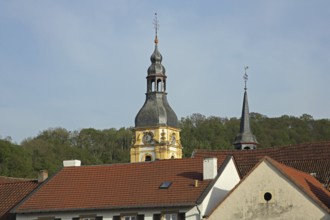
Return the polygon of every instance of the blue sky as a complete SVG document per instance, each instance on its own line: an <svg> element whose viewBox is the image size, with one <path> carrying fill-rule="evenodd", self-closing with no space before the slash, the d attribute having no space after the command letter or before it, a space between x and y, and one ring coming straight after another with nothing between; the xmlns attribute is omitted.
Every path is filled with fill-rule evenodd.
<svg viewBox="0 0 330 220"><path fill-rule="evenodd" d="M98 129L127 127L134 126L134 117L145 101L147 67L151 64L149 59L154 49L154 32L153 25L154 13L157 12L160 25L159 35L159 49L163 56L163 64L167 71L167 84L168 100L179 118L188 116L194 113L224 117L240 117L244 88L244 66L249 66L248 73L249 77L248 88L250 111L260 113L269 117L278 117L285 114L298 117L305 113L312 115L315 119L330 118L330 102L328 97L330 93L330 27L330 1L288 0L266 1L262 0L240 1L146 1L140 0L96 1L86 0L58 1L42 0L28 1L18 0L14 1L1 0L0 7L0 136L4 138L10 136L17 144L25 138L36 136L40 132L49 128L60 127L72 130L92 127Z"/></svg>

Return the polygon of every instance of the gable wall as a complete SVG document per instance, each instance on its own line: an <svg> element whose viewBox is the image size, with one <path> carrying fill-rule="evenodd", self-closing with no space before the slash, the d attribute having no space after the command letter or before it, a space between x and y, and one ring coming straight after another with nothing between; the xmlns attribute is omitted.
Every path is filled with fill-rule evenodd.
<svg viewBox="0 0 330 220"><path fill-rule="evenodd" d="M263 162L222 202L211 215L208 219L210 220L215 219L249 219L254 220L261 219L265 220L266 219L278 220L283 219L310 219L330 219L330 216L324 210L319 208L313 201L298 189L295 185L288 181L282 174L267 163ZM264 196L266 192L272 193L272 199L268 202L265 201Z"/></svg>
<svg viewBox="0 0 330 220"><path fill-rule="evenodd" d="M238 172L234 163L233 158L231 158L231 159L227 164L225 168L217 180L213 187L203 201L201 210L203 214L204 215L201 216L206 215L212 211L223 199L229 192L232 189L239 183L240 179Z"/></svg>

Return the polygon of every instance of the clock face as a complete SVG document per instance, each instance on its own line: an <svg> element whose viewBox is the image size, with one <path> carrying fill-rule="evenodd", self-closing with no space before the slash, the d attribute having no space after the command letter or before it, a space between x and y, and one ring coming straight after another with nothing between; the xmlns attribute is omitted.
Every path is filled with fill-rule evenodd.
<svg viewBox="0 0 330 220"><path fill-rule="evenodd" d="M152 135L149 133L148 133L144 135L143 138L143 142L146 143L150 143L152 139Z"/></svg>

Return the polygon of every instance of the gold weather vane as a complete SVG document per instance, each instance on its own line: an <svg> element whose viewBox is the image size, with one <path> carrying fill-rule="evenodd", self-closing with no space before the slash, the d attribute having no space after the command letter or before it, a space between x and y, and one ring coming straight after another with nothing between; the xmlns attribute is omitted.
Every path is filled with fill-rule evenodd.
<svg viewBox="0 0 330 220"><path fill-rule="evenodd" d="M153 24L154 24L155 34L155 40L154 41L157 46L158 43L158 35L157 37L159 26L159 22L157 17L157 13L155 13L155 16Z"/></svg>
<svg viewBox="0 0 330 220"><path fill-rule="evenodd" d="M248 77L247 72L248 66L246 66L244 67L245 73L243 77L245 83L245 87L244 90L247 90L247 83Z"/></svg>

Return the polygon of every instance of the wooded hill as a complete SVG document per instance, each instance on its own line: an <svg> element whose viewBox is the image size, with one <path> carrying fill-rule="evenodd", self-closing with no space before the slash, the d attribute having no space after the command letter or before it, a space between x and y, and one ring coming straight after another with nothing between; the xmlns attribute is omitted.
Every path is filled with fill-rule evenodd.
<svg viewBox="0 0 330 220"><path fill-rule="evenodd" d="M62 166L62 160L77 159L81 160L83 165L98 164L105 164L129 162L129 150L132 140L133 135L132 128L123 128L117 129L113 128L102 130L88 128L77 131L69 131L63 128L51 128L42 132L36 137L27 138L19 145L14 144L8 140L4 139L0 140L0 176L22 177L29 178L36 178L39 170L46 169L52 174L59 170ZM278 118L272 118L256 113L250 113L251 128L258 140L259 144L258 148L262 148L286 145L330 140L330 119L325 119L314 120L312 116L305 114L300 117L289 116L285 115ZM195 114L180 119L181 135L181 141L184 153L184 157L189 157L194 149L233 149L232 143L239 130L240 119L236 118L224 118L213 116L207 117L201 114Z"/></svg>

